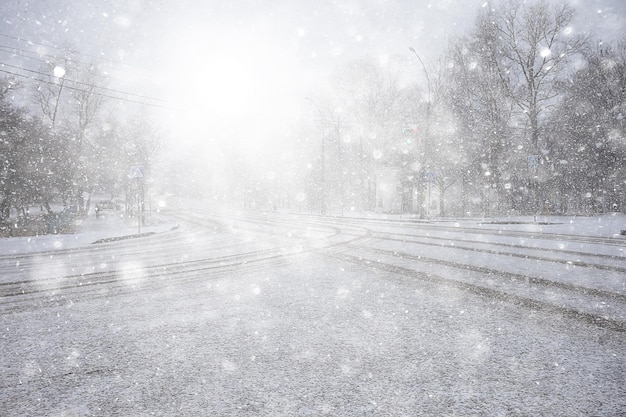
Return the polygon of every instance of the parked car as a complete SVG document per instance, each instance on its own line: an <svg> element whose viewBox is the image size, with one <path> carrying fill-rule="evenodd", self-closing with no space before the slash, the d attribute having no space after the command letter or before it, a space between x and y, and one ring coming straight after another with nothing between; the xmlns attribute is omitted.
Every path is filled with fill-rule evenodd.
<svg viewBox="0 0 626 417"><path fill-rule="evenodd" d="M100 218L102 216L106 217L108 215L114 214L118 214L121 208L119 204L112 200L102 200L96 203L95 210L96 218Z"/></svg>

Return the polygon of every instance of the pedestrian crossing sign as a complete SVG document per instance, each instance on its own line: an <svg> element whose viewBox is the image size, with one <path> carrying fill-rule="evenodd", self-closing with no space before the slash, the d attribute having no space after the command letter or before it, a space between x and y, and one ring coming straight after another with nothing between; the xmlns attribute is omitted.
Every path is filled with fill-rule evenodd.
<svg viewBox="0 0 626 417"><path fill-rule="evenodd" d="M142 166L131 166L129 175L130 179L136 180L143 179L144 177L144 167Z"/></svg>

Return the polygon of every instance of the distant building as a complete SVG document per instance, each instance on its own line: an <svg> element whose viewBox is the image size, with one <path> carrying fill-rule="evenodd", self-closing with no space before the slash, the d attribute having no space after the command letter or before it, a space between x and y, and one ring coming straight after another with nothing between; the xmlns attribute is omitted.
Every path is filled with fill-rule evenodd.
<svg viewBox="0 0 626 417"><path fill-rule="evenodd" d="M404 178L402 169L389 167L376 170L376 204L375 211L379 213L417 213L428 217L440 215L439 206L440 194L433 175L418 182Z"/></svg>
<svg viewBox="0 0 626 417"><path fill-rule="evenodd" d="M375 211L379 213L402 213L402 208L401 179L400 181L401 170L396 168L381 168L376 173L376 207Z"/></svg>

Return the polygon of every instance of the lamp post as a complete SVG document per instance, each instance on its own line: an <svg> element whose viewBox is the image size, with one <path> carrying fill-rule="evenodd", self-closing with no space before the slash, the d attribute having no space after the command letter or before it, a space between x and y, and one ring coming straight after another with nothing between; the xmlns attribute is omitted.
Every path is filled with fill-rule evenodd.
<svg viewBox="0 0 626 417"><path fill-rule="evenodd" d="M320 168L321 172L320 175L320 185L321 183L320 195L321 199L320 204L320 210L322 215L326 216L326 196L325 159L325 135L322 128L321 141ZM315 101L310 97L304 97L314 105L320 116L320 124L321 126L324 117L323 113Z"/></svg>
<svg viewBox="0 0 626 417"><path fill-rule="evenodd" d="M66 73L65 66L62 67L57 65L53 70L53 74L59 82L59 90L56 98L52 116L51 119L53 128L55 126L55 122L59 103L64 84L65 78Z"/></svg>
<svg viewBox="0 0 626 417"><path fill-rule="evenodd" d="M429 141L430 129L430 118L431 96L431 85L429 75L426 66L421 58L413 47L407 48L414 54L420 63L426 77L428 93L426 107L426 119L424 137L424 162L430 162L430 145ZM426 210L426 215L429 219L430 215L431 194L430 196L431 179L435 174L432 172L426 171L424 177L428 183L427 203Z"/></svg>
<svg viewBox="0 0 626 417"><path fill-rule="evenodd" d="M428 93L427 106L428 104L427 111L428 111L430 106L431 96L431 86L429 77L428 72L424 63L421 58L413 47L409 47L409 50L416 56L420 63L424 71L426 77L427 83ZM427 115L428 117L428 112Z"/></svg>

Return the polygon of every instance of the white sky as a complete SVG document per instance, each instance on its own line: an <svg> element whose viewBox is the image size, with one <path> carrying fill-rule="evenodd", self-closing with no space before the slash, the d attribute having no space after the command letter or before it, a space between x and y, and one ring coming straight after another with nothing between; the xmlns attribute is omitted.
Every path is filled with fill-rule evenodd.
<svg viewBox="0 0 626 417"><path fill-rule="evenodd" d="M261 135L271 137L275 129L297 117L300 109L309 105L304 99L317 84L342 63L358 57L401 54L410 57L409 46L413 46L427 64L437 59L446 46L449 35L466 33L471 27L476 13L487 0L442 0L438 1L380 0L271 1L267 0L206 1L198 0L111 0L78 2L70 0L17 0L0 4L0 43L3 47L13 45L41 53L55 53L54 47L70 41L82 53L98 57L106 63L111 74L109 88L166 100L158 103L178 108L184 111L156 111L157 116L179 144L207 140L209 136L251 136L243 140L259 142ZM625 33L626 7L621 0L573 0L571 4L580 11L574 30L580 32L593 31L611 40ZM2 63L19 61L22 67L37 68L36 61L22 56L12 57L3 48L0 57ZM18 42L13 37L28 40Z"/></svg>

